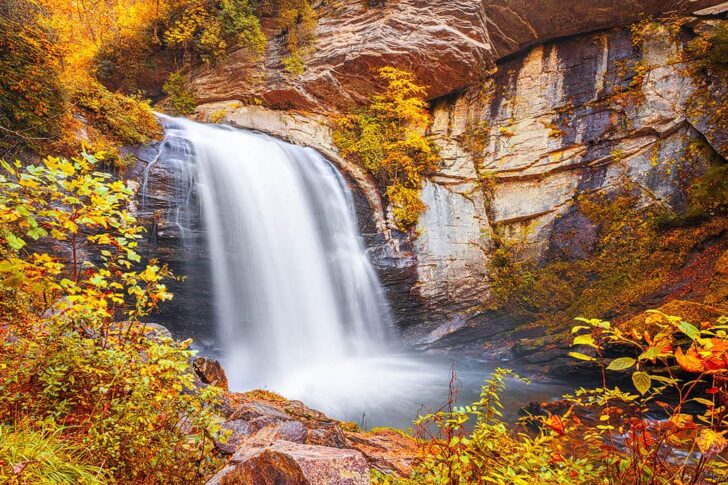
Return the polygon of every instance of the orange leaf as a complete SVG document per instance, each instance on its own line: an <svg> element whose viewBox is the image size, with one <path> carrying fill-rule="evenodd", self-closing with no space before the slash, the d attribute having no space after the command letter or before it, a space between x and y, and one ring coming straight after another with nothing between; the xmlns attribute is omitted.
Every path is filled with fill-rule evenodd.
<svg viewBox="0 0 728 485"><path fill-rule="evenodd" d="M546 425L560 436L565 436L565 428L563 422L559 416L555 415L551 415L546 421Z"/></svg>
<svg viewBox="0 0 728 485"><path fill-rule="evenodd" d="M680 367L687 372L698 373L703 372L703 363L696 351L692 346L685 355L680 347L675 352L675 357Z"/></svg>

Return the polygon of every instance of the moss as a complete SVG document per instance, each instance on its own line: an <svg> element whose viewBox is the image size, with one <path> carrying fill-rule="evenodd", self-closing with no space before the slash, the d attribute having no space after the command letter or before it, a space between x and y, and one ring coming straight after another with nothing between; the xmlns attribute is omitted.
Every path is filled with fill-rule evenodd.
<svg viewBox="0 0 728 485"><path fill-rule="evenodd" d="M275 403L279 403L284 404L289 402L289 400L282 396L274 392L266 390L260 389L249 391L242 394L243 397L252 400L261 400L270 402Z"/></svg>
<svg viewBox="0 0 728 485"><path fill-rule="evenodd" d="M487 120L480 120L480 121L468 123L463 133L458 139L460 146L471 155L473 162L477 165L482 157L490 135L490 126Z"/></svg>
<svg viewBox="0 0 728 485"><path fill-rule="evenodd" d="M572 318L581 315L593 315L600 318L610 318L631 314L646 306L670 284L673 272L685 267L691 254L699 250L702 244L721 236L728 228L728 220L722 217L710 217L697 225L686 227L665 227L655 223L666 214L665 209L656 206L640 209L639 199L624 188L623 193L608 197L603 194L584 195L576 200L575 208L587 217L598 227L596 247L592 255L583 259L558 258L541 264L531 261L518 261L514 248L501 238L495 241L500 245L491 259L489 272L492 292L490 307L527 319L537 325L558 329L569 323Z"/></svg>
<svg viewBox="0 0 728 485"><path fill-rule="evenodd" d="M298 52L285 57L282 61L284 69L295 78L301 77L305 71L305 64L302 58Z"/></svg>
<svg viewBox="0 0 728 485"><path fill-rule="evenodd" d="M355 433L362 432L361 428L357 423L349 421L341 421L340 420L339 425L344 432L350 432Z"/></svg>

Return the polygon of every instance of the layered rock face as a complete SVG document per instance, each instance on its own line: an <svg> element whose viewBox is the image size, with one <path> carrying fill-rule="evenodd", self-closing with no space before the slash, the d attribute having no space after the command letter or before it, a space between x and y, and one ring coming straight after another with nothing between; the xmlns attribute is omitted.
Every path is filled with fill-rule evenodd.
<svg viewBox="0 0 728 485"><path fill-rule="evenodd" d="M690 13L722 2L714 0L536 0L386 0L365 2L346 2L314 1L319 18L311 53L305 56L306 70L301 77L289 75L282 65L287 54L285 36L270 18L264 21L265 33L271 41L263 58L252 56L244 49L235 50L221 64L201 67L191 76L198 102L259 99L275 109L300 109L324 113L357 106L379 87L375 68L390 65L412 70L423 85L429 86L429 97L436 98L477 83L495 62L533 44L555 38L629 24L645 16L669 13Z"/></svg>
<svg viewBox="0 0 728 485"><path fill-rule="evenodd" d="M401 284L391 296L394 302L408 302L399 308L400 321L438 322L408 330L409 340L428 344L469 323L488 295L488 263L495 236L516 249L519 258L542 260L557 254L587 255L594 243L595 226L575 210L572 203L579 194L617 190L631 183L640 193L644 204L657 203L680 210L685 202L685 186L703 169L688 162L687 152L705 143L716 157L726 155L726 141L706 106L725 95L725 86L692 69L685 48L694 31L711 28L711 21L691 18L673 26L644 25L645 33L619 28L542 44L499 63L491 75L467 89L433 101L434 124L430 130L442 149L442 169L423 186L422 198L428 208L419 221L419 236L408 242L389 225L380 195L364 173L337 155L325 117L274 111L268 108L227 103L201 105L199 113L204 118L265 131L320 150L337 164L364 196L368 208L362 219L374 221L368 232L375 228L387 256L378 261L380 268L408 268L398 274ZM409 292L406 288L415 272L417 280Z"/></svg>
<svg viewBox="0 0 728 485"><path fill-rule="evenodd" d="M705 168L687 163L689 151L704 145L714 158L728 156L728 139L714 107L723 104L728 88L708 71L695 69L685 48L696 33L710 31L728 9L728 5L718 1L582 2L471 1L437 2L402 0L381 2L366 10L360 2L345 5L321 2L314 50L306 60L306 72L298 79L283 71L280 60L286 55L284 36L268 21L269 49L263 59L253 63L243 49L232 53L221 65L200 67L190 79L202 104L198 108L198 118L261 131L319 150L343 172L354 189L362 232L395 308L394 312L410 343L429 344L449 336L483 341L483 304L489 293L488 266L496 238L514 248L519 258L543 261L555 256L585 257L593 248L597 231L593 223L574 209L573 201L581 194L615 191L627 184L639 191L643 204L657 203L678 210L685 205L685 187ZM373 69L385 64L413 70L421 83L429 86L434 121L431 132L443 151L441 171L426 182L421 195L428 208L419 221L417 238L396 232L381 194L364 170L340 157L332 141L329 118L364 101L378 86ZM633 34L626 25L647 14L690 13L705 9L698 15ZM507 317L486 322L493 332L514 324ZM174 240L172 225L159 222L158 232ZM246 104L251 98L261 100L264 105Z"/></svg>

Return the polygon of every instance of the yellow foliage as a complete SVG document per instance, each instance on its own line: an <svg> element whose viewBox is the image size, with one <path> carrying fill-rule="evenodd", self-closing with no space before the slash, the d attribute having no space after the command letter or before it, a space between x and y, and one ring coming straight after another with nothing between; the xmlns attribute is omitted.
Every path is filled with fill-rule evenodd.
<svg viewBox="0 0 728 485"><path fill-rule="evenodd" d="M373 96L369 105L360 112L338 120L334 134L334 140L343 156L351 159L365 167L377 180L393 209L395 221L401 230L406 231L415 226L420 215L426 208L419 197L423 177L436 171L440 160L438 148L425 131L431 122L427 107L425 88L417 84L412 73L386 66L379 71L380 78L387 84L385 90Z"/></svg>

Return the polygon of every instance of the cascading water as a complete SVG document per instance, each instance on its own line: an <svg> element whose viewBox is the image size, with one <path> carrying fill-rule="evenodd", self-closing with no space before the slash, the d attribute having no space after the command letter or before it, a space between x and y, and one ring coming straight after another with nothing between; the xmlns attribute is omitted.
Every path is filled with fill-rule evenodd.
<svg viewBox="0 0 728 485"><path fill-rule="evenodd" d="M159 171L162 185L174 180L166 225L176 231L185 252L185 265L197 273L181 287L189 295L171 323L193 315L209 293L204 284L210 274L218 342L207 349L224 362L232 390L269 389L299 400L341 419L358 419L365 413L369 424L407 426L422 403L437 408L446 397L450 362L398 352L384 294L358 234L353 201L345 181L333 166L314 150L298 147L261 134L215 125L200 124L184 119L163 117L167 134L159 155L145 170L142 198L146 202L155 182L152 173ZM473 384L463 398L471 399L486 371L479 362L468 378ZM458 367L461 378L469 375L467 364ZM189 329L182 329L180 336L189 336ZM206 269L200 273L201 260Z"/></svg>

